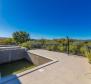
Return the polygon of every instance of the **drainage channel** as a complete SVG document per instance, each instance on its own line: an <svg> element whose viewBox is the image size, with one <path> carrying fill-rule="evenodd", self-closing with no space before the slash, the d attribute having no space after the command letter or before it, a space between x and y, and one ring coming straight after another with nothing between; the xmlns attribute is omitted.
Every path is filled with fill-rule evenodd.
<svg viewBox="0 0 91 84"><path fill-rule="evenodd" d="M45 67L53 64L59 61L57 60L53 60L46 58L42 57L43 60L43 58L46 59L51 60L49 62L45 63L45 62L42 64L36 67L31 69L32 70L27 70L18 74L14 74L18 77L17 78L19 78L23 76L33 72L37 70L39 70ZM0 84L8 83L9 82L16 79L16 78L17 77L12 77L12 76L6 80L2 78L0 82ZM37 58L38 62L40 59L38 59L42 56L40 56L38 57ZM34 63L34 58L36 57L31 58L33 61ZM36 60L35 62L37 63ZM39 55L35 55L37 56ZM33 55L34 57L34 54ZM30 55L30 57L31 57L31 56Z"/></svg>

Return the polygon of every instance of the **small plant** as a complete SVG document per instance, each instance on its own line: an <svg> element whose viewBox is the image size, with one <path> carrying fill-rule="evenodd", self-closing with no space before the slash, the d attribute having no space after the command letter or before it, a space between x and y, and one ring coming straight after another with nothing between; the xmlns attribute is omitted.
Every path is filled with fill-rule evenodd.
<svg viewBox="0 0 91 84"><path fill-rule="evenodd" d="M81 47L80 50L80 54L83 56L85 56L85 52L87 51L86 47Z"/></svg>
<svg viewBox="0 0 91 84"><path fill-rule="evenodd" d="M53 47L53 51L58 51L59 50L57 45L54 45Z"/></svg>
<svg viewBox="0 0 91 84"><path fill-rule="evenodd" d="M58 50L61 52L65 52L66 50L67 49L63 46L58 46Z"/></svg>
<svg viewBox="0 0 91 84"><path fill-rule="evenodd" d="M28 49L31 49L31 42L29 41L26 42L21 44L20 46L24 47Z"/></svg>
<svg viewBox="0 0 91 84"><path fill-rule="evenodd" d="M53 50L53 46L50 45L46 47L47 50L52 51Z"/></svg>
<svg viewBox="0 0 91 84"><path fill-rule="evenodd" d="M91 65L91 50L87 51L89 50L85 51L85 55L88 59L88 60Z"/></svg>
<svg viewBox="0 0 91 84"><path fill-rule="evenodd" d="M70 53L73 54L77 54L77 46L75 45L70 45L69 50Z"/></svg>
<svg viewBox="0 0 91 84"><path fill-rule="evenodd" d="M13 38L7 38L0 40L0 44L3 45L10 45L15 44L15 42Z"/></svg>

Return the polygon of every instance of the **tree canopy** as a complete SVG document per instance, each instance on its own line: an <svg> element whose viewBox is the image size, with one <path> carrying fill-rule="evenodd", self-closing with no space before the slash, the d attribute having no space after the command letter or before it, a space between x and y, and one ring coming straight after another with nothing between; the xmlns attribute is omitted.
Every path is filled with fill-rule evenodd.
<svg viewBox="0 0 91 84"><path fill-rule="evenodd" d="M30 37L29 33L22 31L18 31L17 33L17 31L12 34L12 35L17 44L23 43L27 41L29 41Z"/></svg>

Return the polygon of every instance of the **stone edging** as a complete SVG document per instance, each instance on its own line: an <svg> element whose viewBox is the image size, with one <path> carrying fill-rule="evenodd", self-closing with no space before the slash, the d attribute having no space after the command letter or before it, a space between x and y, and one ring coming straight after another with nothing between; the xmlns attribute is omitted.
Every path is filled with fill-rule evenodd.
<svg viewBox="0 0 91 84"><path fill-rule="evenodd" d="M38 66L29 70L27 70L18 74L13 74L17 76L17 78L19 78L23 76L33 72L37 70L45 67L55 63L59 61L57 60L53 60L49 62ZM0 84L6 83L12 80L16 79L16 77L10 77L10 78L6 80L2 80L1 78L0 82L1 80L2 82L1 81ZM50 60L51 60L51 59L50 58Z"/></svg>

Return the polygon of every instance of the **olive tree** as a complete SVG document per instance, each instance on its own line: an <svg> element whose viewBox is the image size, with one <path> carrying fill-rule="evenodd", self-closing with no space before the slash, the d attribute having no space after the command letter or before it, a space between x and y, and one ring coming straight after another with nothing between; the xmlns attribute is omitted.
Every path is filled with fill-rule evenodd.
<svg viewBox="0 0 91 84"><path fill-rule="evenodd" d="M17 44L23 43L27 41L29 41L30 38L29 33L22 31L17 31L19 32L14 32L12 35Z"/></svg>

